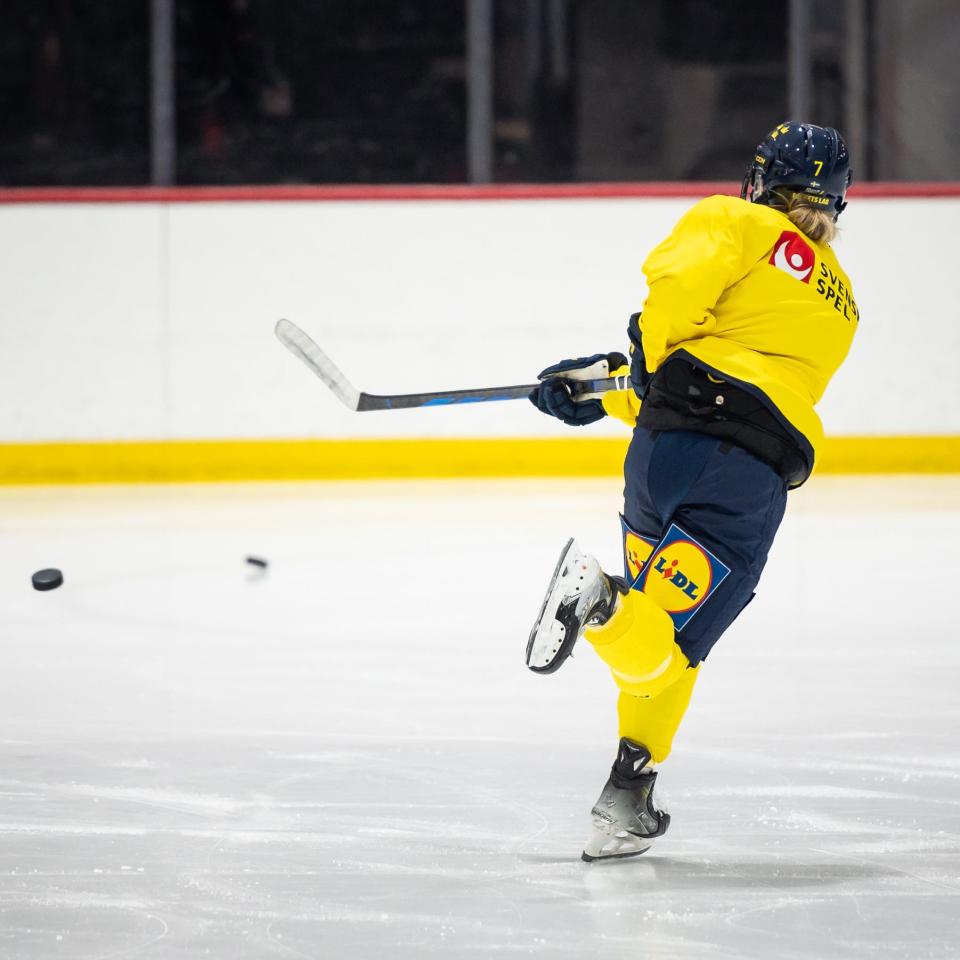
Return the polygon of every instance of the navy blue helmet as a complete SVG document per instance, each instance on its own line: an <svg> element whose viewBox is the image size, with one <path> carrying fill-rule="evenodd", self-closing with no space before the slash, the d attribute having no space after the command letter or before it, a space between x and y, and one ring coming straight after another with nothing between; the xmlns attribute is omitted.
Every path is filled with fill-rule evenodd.
<svg viewBox="0 0 960 960"><path fill-rule="evenodd" d="M775 205L784 202L786 193L798 193L810 202L832 213L835 221L846 205L844 195L852 179L848 150L837 129L792 121L779 124L758 146L754 159L743 180L741 197L754 202Z"/></svg>

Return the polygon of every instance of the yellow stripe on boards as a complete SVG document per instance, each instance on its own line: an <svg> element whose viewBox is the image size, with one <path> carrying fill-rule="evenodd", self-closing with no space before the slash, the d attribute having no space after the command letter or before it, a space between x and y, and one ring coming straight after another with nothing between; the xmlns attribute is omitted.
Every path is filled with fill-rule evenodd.
<svg viewBox="0 0 960 960"><path fill-rule="evenodd" d="M106 483L431 478L554 477L595 477L620 475L628 439L579 437L567 439L523 439L281 440L116 442L0 444L0 484ZM960 473L960 436L941 437L836 437L826 440L817 473Z"/></svg>
<svg viewBox="0 0 960 960"><path fill-rule="evenodd" d="M897 437L827 437L821 450L817 473L845 474L868 473L960 473L960 436L901 436Z"/></svg>
<svg viewBox="0 0 960 960"><path fill-rule="evenodd" d="M0 484L60 483L241 481L554 476L613 476L621 470L627 441L615 439L586 440L504 439L470 439L198 441L0 444Z"/></svg>

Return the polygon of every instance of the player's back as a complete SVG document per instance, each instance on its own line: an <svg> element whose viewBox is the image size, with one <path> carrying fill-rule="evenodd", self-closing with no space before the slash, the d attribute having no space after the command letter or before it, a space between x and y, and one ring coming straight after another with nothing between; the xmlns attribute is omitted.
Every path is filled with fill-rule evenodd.
<svg viewBox="0 0 960 960"><path fill-rule="evenodd" d="M815 453L824 433L814 408L849 349L859 320L850 282L829 245L816 243L803 234L783 211L723 195L703 199L684 215L668 238L651 252L644 265L650 290L641 321L648 368L652 372L672 356L685 353L708 370L759 391L788 423L803 435Z"/></svg>

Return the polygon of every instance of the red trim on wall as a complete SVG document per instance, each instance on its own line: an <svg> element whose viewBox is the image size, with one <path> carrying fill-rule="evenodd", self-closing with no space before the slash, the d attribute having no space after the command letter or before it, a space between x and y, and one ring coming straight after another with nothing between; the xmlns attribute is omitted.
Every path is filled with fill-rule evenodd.
<svg viewBox="0 0 960 960"><path fill-rule="evenodd" d="M242 186L91 188L20 188L0 189L0 202L14 203L61 202L77 203L198 202L354 201L387 200L479 200L582 198L662 197L699 197L719 192L734 193L734 184L720 183L581 184L508 184L484 186L474 185L311 185Z"/></svg>
<svg viewBox="0 0 960 960"><path fill-rule="evenodd" d="M698 198L717 193L739 195L738 182L694 182L527 184L467 185L318 185L154 187L0 188L0 203L147 203L329 201L422 200L467 200L653 198ZM924 183L872 182L856 185L850 189L850 197L895 198L939 198L960 197L960 182L928 182Z"/></svg>

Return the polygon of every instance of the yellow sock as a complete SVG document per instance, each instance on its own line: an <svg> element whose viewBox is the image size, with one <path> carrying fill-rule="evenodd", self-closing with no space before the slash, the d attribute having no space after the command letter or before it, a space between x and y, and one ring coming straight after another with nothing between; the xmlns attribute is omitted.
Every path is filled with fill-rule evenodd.
<svg viewBox="0 0 960 960"><path fill-rule="evenodd" d="M607 623L597 627L588 627L583 635L593 646L600 658L609 666L617 684L622 691L636 697L655 697L679 680L689 666L689 662L675 641L674 625L670 616L644 593L632 590L618 598L617 610Z"/></svg>
<svg viewBox="0 0 960 960"><path fill-rule="evenodd" d="M650 751L653 762L659 763L666 759L671 750L674 737L688 706L699 671L699 666L684 671L678 680L655 697L637 697L621 691L618 700L619 735L643 745Z"/></svg>

